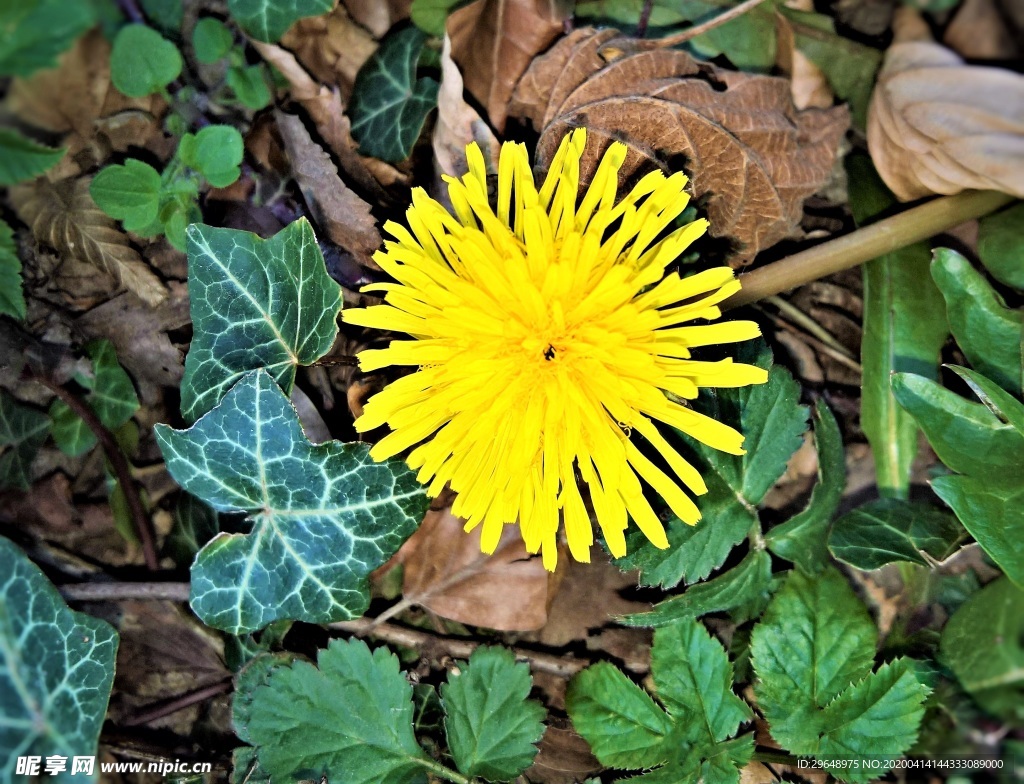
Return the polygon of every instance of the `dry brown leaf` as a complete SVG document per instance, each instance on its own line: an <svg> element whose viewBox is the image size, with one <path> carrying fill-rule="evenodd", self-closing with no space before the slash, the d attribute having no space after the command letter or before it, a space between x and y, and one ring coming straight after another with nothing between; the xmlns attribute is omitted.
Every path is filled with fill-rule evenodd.
<svg viewBox="0 0 1024 784"><path fill-rule="evenodd" d="M849 113L845 107L799 111L793 106L787 80L720 69L677 50L664 49L645 41L621 37L615 30L595 31L589 28L574 31L532 64L517 88L510 112L529 118L542 135L537 146L539 163L547 166L563 136L575 127L588 127L588 145L581 162L581 178L587 182L607 145L617 139L629 147L619 178L622 185L644 168L686 169L695 198L705 200L711 235L731 238L735 246L734 264L748 264L759 251L787 237L798 236L804 199L816 192L829 178L840 141L849 125Z"/></svg>
<svg viewBox="0 0 1024 784"><path fill-rule="evenodd" d="M601 771L603 766L593 755L588 744L572 727L569 720L552 715L548 720L548 726L538 746L539 751L532 765L525 773L526 780L540 784L576 784Z"/></svg>
<svg viewBox="0 0 1024 784"><path fill-rule="evenodd" d="M372 258L383 242L369 205L345 185L329 155L314 141L300 118L277 111L276 118L291 164L292 171L318 226L332 242L351 253L360 264L376 269L381 269Z"/></svg>
<svg viewBox="0 0 1024 784"><path fill-rule="evenodd" d="M830 108L834 102L834 94L823 71L796 47L796 41L792 25L788 19L780 13L776 13L775 17L777 36L777 46L776 63L783 74L790 78L790 92L796 109L817 108ZM813 1L809 0L787 0L786 7L801 11L814 11Z"/></svg>
<svg viewBox="0 0 1024 784"><path fill-rule="evenodd" d="M356 76L362 66L379 46L369 32L354 21L343 3L339 4L331 13L298 20L281 39L281 45L294 53L305 68L324 84L337 86L346 101L351 94Z"/></svg>
<svg viewBox="0 0 1024 784"><path fill-rule="evenodd" d="M432 138L436 173L460 177L468 171L465 149L468 144L475 142L479 145L493 173L497 172L499 146L497 140L486 123L464 99L464 85L462 76L451 56L451 43L447 34L444 39L441 60L442 75L438 97L438 114Z"/></svg>
<svg viewBox="0 0 1024 784"><path fill-rule="evenodd" d="M1015 40L1014 35L1004 19L995 0L964 0L943 36L943 42L963 57L973 59L1013 59L1019 57L1024 51L1020 41Z"/></svg>
<svg viewBox="0 0 1024 784"><path fill-rule="evenodd" d="M408 18L410 14L411 0L344 0L344 5L352 19L371 32L375 38L382 38L394 24Z"/></svg>
<svg viewBox="0 0 1024 784"><path fill-rule="evenodd" d="M159 304L168 294L165 286L129 243L127 236L117 228L116 222L96 206L89 192L90 177L50 182L44 178L12 189L10 195L11 201L21 220L30 227L36 240L59 251L63 257L74 257L88 262L117 279L123 286L151 305Z"/></svg>
<svg viewBox="0 0 1024 784"><path fill-rule="evenodd" d="M954 194L966 189L993 189L1024 198L1024 75L997 68L966 65L958 55L937 43L915 40L894 43L889 49L871 100L867 127L869 151L880 176L899 199L907 201L934 194Z"/></svg>
<svg viewBox="0 0 1024 784"><path fill-rule="evenodd" d="M486 111L491 123L499 132L503 130L508 112L508 104L517 82L537 54L547 48L560 34L571 7L557 0L477 0L451 14L447 22L447 33L451 40L452 56L465 77L465 86Z"/></svg>
<svg viewBox="0 0 1024 784"><path fill-rule="evenodd" d="M486 555L480 552L480 526L468 533L464 530L464 521L456 517L447 509L428 512L421 526L396 554L395 561L404 564L403 595L404 601L423 607L445 618L471 625L506 631L520 631L538 629L546 623L550 601L557 587L560 573L553 575L546 571L539 556L527 554L517 526L506 525L494 555Z"/></svg>

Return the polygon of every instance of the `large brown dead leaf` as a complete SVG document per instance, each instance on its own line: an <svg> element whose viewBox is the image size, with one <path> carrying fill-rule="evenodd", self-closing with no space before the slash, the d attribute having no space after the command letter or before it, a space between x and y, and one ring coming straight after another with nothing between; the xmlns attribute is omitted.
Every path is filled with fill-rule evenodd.
<svg viewBox="0 0 1024 784"><path fill-rule="evenodd" d="M478 0L450 14L446 28L452 44L452 57L462 70L466 88L486 110L492 125L499 131L503 131L508 111L508 104L517 82L537 54L547 48L559 35L572 4L554 0Z"/></svg>
<svg viewBox="0 0 1024 784"><path fill-rule="evenodd" d="M64 258L73 257L87 262L118 280L124 287L152 306L159 303L168 295L164 285L131 245L126 235L118 229L115 221L97 207L89 192L90 178L77 178L51 182L43 178L11 189L10 198L17 214L31 229L36 241L58 250Z"/></svg>
<svg viewBox="0 0 1024 784"><path fill-rule="evenodd" d="M351 253L359 263L375 269L380 268L372 258L375 251L380 248L382 241L369 205L344 183L329 155L314 141L300 118L294 115L276 112L277 123L291 163L292 172L314 217L316 224L332 242Z"/></svg>
<svg viewBox="0 0 1024 784"><path fill-rule="evenodd" d="M655 44L619 36L615 30L588 29L574 31L533 63L518 86L509 112L528 118L541 133L538 149L539 164L548 165L562 137L574 127L588 127L589 142L581 163L581 178L589 180L603 151L614 139L626 143L628 152L619 183L630 181L641 169L657 166L665 170L682 166L689 176L694 197L704 200L713 236L731 238L735 244L734 264L748 264L759 251L787 237L800 236L803 201L826 183L836 157L838 145L850 122L846 107L798 111L792 103L788 80L720 69L677 50L660 48Z"/></svg>
<svg viewBox="0 0 1024 784"><path fill-rule="evenodd" d="M447 509L428 512L421 526L396 554L395 561L404 564L403 597L405 602L423 607L445 618L471 625L506 631L536 630L546 624L550 602L560 578L546 571L539 556L527 554L517 526L506 526L494 554L485 556L480 549L480 526L468 533L464 531L464 521L456 517Z"/></svg>
<svg viewBox="0 0 1024 784"><path fill-rule="evenodd" d="M882 179L898 198L907 201L934 194L954 194L966 189L992 189L1024 198L1024 76L1005 69L968 65L953 51L929 41L912 40L895 42L889 49L871 100L867 130L870 155Z"/></svg>
<svg viewBox="0 0 1024 784"><path fill-rule="evenodd" d="M299 20L282 36L281 45L293 52L304 67L322 83L338 87L344 99L350 97L357 72L379 46L368 31L353 20L344 4L339 4L331 13ZM379 4L382 10L387 11L387 4Z"/></svg>

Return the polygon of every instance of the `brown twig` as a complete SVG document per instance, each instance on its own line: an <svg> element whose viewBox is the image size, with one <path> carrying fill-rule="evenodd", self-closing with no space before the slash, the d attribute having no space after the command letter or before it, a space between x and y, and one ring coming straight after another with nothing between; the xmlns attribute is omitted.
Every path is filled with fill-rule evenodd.
<svg viewBox="0 0 1024 784"><path fill-rule="evenodd" d="M644 0L637 24L636 29L636 38L644 38L647 32L651 14L653 10L654 0Z"/></svg>
<svg viewBox="0 0 1024 784"><path fill-rule="evenodd" d="M129 727L143 725L175 713L193 705L204 702L212 698L230 691L232 687L232 679L230 678L199 688L179 696L158 701L144 707L133 715L121 721L121 725Z"/></svg>
<svg viewBox="0 0 1024 784"><path fill-rule="evenodd" d="M83 583L72 583L59 586L59 591L67 601L119 601L142 600L160 600L187 603L190 597L190 584L186 582L87 582Z"/></svg>
<svg viewBox="0 0 1024 784"><path fill-rule="evenodd" d="M744 14L766 0L745 0L738 5L701 24L686 29L677 34L657 40L657 45L666 47L678 45L710 31Z"/></svg>
<svg viewBox="0 0 1024 784"><path fill-rule="evenodd" d="M81 418L100 443L123 491L133 522L141 543L147 568L151 571L159 571L159 563L155 542L155 535L150 518L146 512L138 489L133 479L131 466L113 434L98 418L91 408L75 394L43 375L32 373L32 379L49 389L77 415Z"/></svg>

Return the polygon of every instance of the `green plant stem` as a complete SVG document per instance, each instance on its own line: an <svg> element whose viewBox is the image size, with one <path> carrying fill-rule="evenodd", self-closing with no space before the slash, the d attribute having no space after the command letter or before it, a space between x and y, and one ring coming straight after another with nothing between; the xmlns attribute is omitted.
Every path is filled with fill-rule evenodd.
<svg viewBox="0 0 1024 784"><path fill-rule="evenodd" d="M938 198L833 240L829 241L742 275L743 289L722 304L723 310L742 306L789 290L837 272L854 267L947 230L967 221L987 215L1014 200L1013 196L993 191L966 191L956 195Z"/></svg>
<svg viewBox="0 0 1024 784"><path fill-rule="evenodd" d="M471 784L473 780L432 760L420 759L414 760L432 773L456 784Z"/></svg>

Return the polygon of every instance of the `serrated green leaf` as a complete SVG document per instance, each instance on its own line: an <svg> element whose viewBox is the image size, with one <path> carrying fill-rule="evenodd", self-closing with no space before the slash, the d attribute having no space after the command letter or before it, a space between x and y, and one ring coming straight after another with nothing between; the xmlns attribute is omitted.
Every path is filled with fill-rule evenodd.
<svg viewBox="0 0 1024 784"><path fill-rule="evenodd" d="M26 317L26 304L22 288L22 264L17 252L12 229L6 222L0 220L0 314L8 315L21 321Z"/></svg>
<svg viewBox="0 0 1024 784"><path fill-rule="evenodd" d="M863 371L861 413L861 426L872 448L878 485L882 495L908 498L911 465L918 448L918 429L912 417L896 403L889 381L893 372L912 372L937 381L939 353L948 333L941 293L932 283L928 271L930 253L926 243L917 243L864 264L864 330L861 353ZM893 204L894 200L867 157L854 155L847 158L851 209L858 225L864 225Z"/></svg>
<svg viewBox="0 0 1024 784"><path fill-rule="evenodd" d="M683 594L671 597L655 605L651 611L618 618L618 622L626 626L657 627L667 626L685 618L695 618L708 613L726 611L770 595L772 583L771 559L767 552L759 549L749 553L740 564L711 580L690 586Z"/></svg>
<svg viewBox="0 0 1024 784"><path fill-rule="evenodd" d="M818 399L814 408L815 419L814 436L818 457L818 482L812 491L807 507L789 520L770 529L765 536L767 546L773 553L794 563L799 568L808 573L819 572L828 561L827 538L832 519L838 509L846 483L845 452L838 424L825 402Z"/></svg>
<svg viewBox="0 0 1024 784"><path fill-rule="evenodd" d="M31 481L31 463L45 440L50 427L50 420L46 415L19 403L4 390L0 390L0 447L4 448L0 456L0 488L11 488L28 489Z"/></svg>
<svg viewBox="0 0 1024 784"><path fill-rule="evenodd" d="M321 623L357 617L369 604L367 575L391 556L419 524L428 504L423 490L405 464L395 460L382 463L371 461L367 444L330 442L314 445L308 442L288 398L265 370L246 374L215 408L188 430L178 431L159 424L155 433L170 473L183 488L222 512L247 512L254 526L250 534L220 534L203 548L192 568L191 608L208 625L235 633L256 631L279 617Z"/></svg>
<svg viewBox="0 0 1024 784"><path fill-rule="evenodd" d="M1024 312L1007 308L1002 298L970 263L956 251L942 248L936 250L931 267L932 275L945 300L946 312L950 328L960 347L975 369L1015 395L1021 395L1024 372L1022 349L1024 342Z"/></svg>
<svg viewBox="0 0 1024 784"><path fill-rule="evenodd" d="M427 35L414 27L407 27L387 36L358 72L349 106L353 137L359 145L359 153L397 163L408 158L430 112L436 107L439 84L434 78L426 77L416 78L416 68Z"/></svg>
<svg viewBox="0 0 1024 784"><path fill-rule="evenodd" d="M571 680L566 695L566 708L575 728L587 741L598 760L605 766L628 769L648 768L668 761L663 745L672 727L671 720L649 695L611 664L600 662L582 671Z"/></svg>
<svg viewBox="0 0 1024 784"><path fill-rule="evenodd" d="M1011 425L1003 421L983 404L971 402L934 382L913 374L901 373L892 376L892 388L897 400L913 417L924 432L931 446L943 463L956 472L994 479L1006 478L1011 481L1020 474L1020 467L1024 462L1024 436Z"/></svg>
<svg viewBox="0 0 1024 784"><path fill-rule="evenodd" d="M383 647L372 652L362 640L334 640L318 655L318 666L301 661L271 671L265 685L257 686L251 694L247 728L248 740L256 747L259 764L274 780L318 780L323 777L348 784L409 784L426 782L426 771L432 763L417 743L412 730L412 686L400 673L398 658Z"/></svg>
<svg viewBox="0 0 1024 784"><path fill-rule="evenodd" d="M89 187L90 194L95 202L107 215L123 222L126 231L142 232L157 220L160 208L161 176L152 166L134 158L128 158L123 165L109 165L100 170L92 180Z"/></svg>
<svg viewBox="0 0 1024 784"><path fill-rule="evenodd" d="M953 517L943 510L927 504L896 499L882 499L867 503L842 516L835 522L829 541L829 549L836 558L857 568L870 571L890 563L902 561L926 566L930 563L922 554L922 550L939 562L948 558L966 534Z"/></svg>
<svg viewBox="0 0 1024 784"><path fill-rule="evenodd" d="M61 160L65 153L66 149L55 149L38 143L9 128L0 128L0 186L7 186L36 178Z"/></svg>
<svg viewBox="0 0 1024 784"><path fill-rule="evenodd" d="M234 67L230 68L226 75L226 81L240 103L249 109L258 110L270 105L273 98L267 79L265 68L261 64L252 66Z"/></svg>
<svg viewBox="0 0 1024 784"><path fill-rule="evenodd" d="M3 719L0 723L0 781L16 781L15 767L19 756L78 756L95 754L113 680L118 635L108 623L70 610L42 572L10 541L0 537L0 703L3 707ZM67 771L45 779L58 782L81 781L83 776L70 774L70 764Z"/></svg>
<svg viewBox="0 0 1024 784"><path fill-rule="evenodd" d="M1024 478L1013 482L966 476L943 476L932 480L932 489L953 511L982 548L1018 586L1024 587Z"/></svg>
<svg viewBox="0 0 1024 784"><path fill-rule="evenodd" d="M467 0L412 0L410 8L410 19L419 29L432 36L439 38L444 37L446 21L449 15L457 8L465 4Z"/></svg>
<svg viewBox="0 0 1024 784"><path fill-rule="evenodd" d="M235 688L232 703L232 720L235 731L239 739L247 743L253 743L249 728L252 718L253 701L261 687L266 687L272 674L277 670L291 666L300 656L289 652L280 652L274 653L264 652L255 656L239 670L235 677Z"/></svg>
<svg viewBox="0 0 1024 784"><path fill-rule="evenodd" d="M192 42L196 57L199 62L206 64L212 64L226 55L233 45L233 36L231 31L221 20L211 17L203 17L197 21L193 31Z"/></svg>
<svg viewBox="0 0 1024 784"><path fill-rule="evenodd" d="M984 709L997 716L1020 723L1024 721L1024 614L1020 611L1024 603L1024 591L1005 577L989 584L966 601L949 620L942 632L940 653L941 659L953 672L964 689L971 694Z"/></svg>
<svg viewBox="0 0 1024 784"><path fill-rule="evenodd" d="M1019 202L997 213L982 218L979 223L978 252L981 261L995 279L1007 285L1024 291L1024 239L1021 229L1024 224L1024 203Z"/></svg>
<svg viewBox="0 0 1024 784"><path fill-rule="evenodd" d="M111 79L115 87L123 94L130 97L143 97L163 90L180 75L183 62L177 47L154 30L142 24L129 24L122 28L115 38L110 57Z"/></svg>
<svg viewBox="0 0 1024 784"><path fill-rule="evenodd" d="M225 187L236 181L240 175L239 165L244 157L244 143L240 132L232 126L224 125L208 125L195 134L186 134L180 141L179 154L183 163L201 174L215 187Z"/></svg>
<svg viewBox="0 0 1024 784"><path fill-rule="evenodd" d="M228 0L228 7L232 17L249 35L261 42L277 42L291 25L303 18L325 14L332 11L334 0Z"/></svg>
<svg viewBox="0 0 1024 784"><path fill-rule="evenodd" d="M0 75L27 76L38 70L56 65L58 56L70 47L76 39L96 23L95 11L89 3L82 2L68 3L61 0L8 0L0 4Z"/></svg>
<svg viewBox="0 0 1024 784"><path fill-rule="evenodd" d="M266 241L248 232L192 224L188 230L189 282L194 338L186 359L181 391L183 415L191 422L211 409L242 375L258 368L266 369L286 392L290 392L298 365L309 365L329 352L337 334L337 317L342 304L340 287L330 278L309 222L300 218Z"/></svg>
<svg viewBox="0 0 1024 784"><path fill-rule="evenodd" d="M441 699L445 713L444 723L449 749L459 771L471 777L482 777L490 781L510 781L529 767L537 753L536 745L544 731L542 720L546 713L542 706L527 699L533 684L529 668L525 663L517 663L511 651L496 647L480 647L475 650L462 670L450 670L447 683L441 686Z"/></svg>

